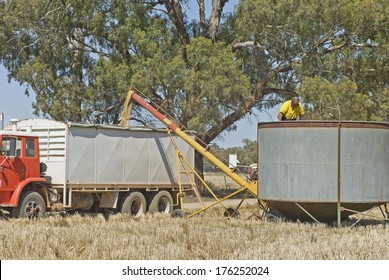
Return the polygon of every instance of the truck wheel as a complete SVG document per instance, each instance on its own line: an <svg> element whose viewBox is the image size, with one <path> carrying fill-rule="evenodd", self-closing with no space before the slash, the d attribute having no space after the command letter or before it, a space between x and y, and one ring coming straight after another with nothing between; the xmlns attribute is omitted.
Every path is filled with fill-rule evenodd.
<svg viewBox="0 0 389 280"><path fill-rule="evenodd" d="M186 212L181 209L176 209L172 211L171 216L173 218L185 218L187 214L186 213Z"/></svg>
<svg viewBox="0 0 389 280"><path fill-rule="evenodd" d="M20 203L17 209L16 215L13 216L18 217L26 217L32 220L35 219L39 218L45 215L46 211L46 205L44 200L40 194L36 192L32 191L30 191L23 194L20 200Z"/></svg>
<svg viewBox="0 0 389 280"><path fill-rule="evenodd" d="M170 214L173 210L173 199L171 195L168 191L160 191L150 196L149 213L154 213L158 212Z"/></svg>
<svg viewBox="0 0 389 280"><path fill-rule="evenodd" d="M146 213L146 200L143 194L139 192L130 192L124 196L121 206L121 213L124 213L129 214L136 217L140 217Z"/></svg>

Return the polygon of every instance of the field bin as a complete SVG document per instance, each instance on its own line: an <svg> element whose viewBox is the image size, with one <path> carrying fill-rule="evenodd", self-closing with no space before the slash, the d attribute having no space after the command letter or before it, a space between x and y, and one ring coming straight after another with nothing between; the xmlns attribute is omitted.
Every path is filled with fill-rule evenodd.
<svg viewBox="0 0 389 280"><path fill-rule="evenodd" d="M259 123L258 128L259 174L259 196L266 201L271 208L279 210L283 215L289 218L304 220L333 221L339 218L343 219L353 214L366 211L374 207L385 206L389 201L389 123L365 122L307 121L297 122L279 122Z"/></svg>

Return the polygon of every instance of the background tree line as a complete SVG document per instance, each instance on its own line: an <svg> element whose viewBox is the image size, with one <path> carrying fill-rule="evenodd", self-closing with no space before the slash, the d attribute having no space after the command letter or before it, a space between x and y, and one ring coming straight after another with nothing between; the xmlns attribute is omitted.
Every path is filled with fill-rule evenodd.
<svg viewBox="0 0 389 280"><path fill-rule="evenodd" d="M264 110L286 99L293 93L299 93L307 110L306 119L381 120L388 120L388 61L389 7L386 0L237 0L235 10L227 13L224 9L228 0L212 0L207 8L205 0L198 0L194 6L198 16L198 21L189 16L188 10L192 1L178 0L29 0L0 0L0 61L9 72L9 78L25 84L36 93L35 113L58 120L100 123L118 123L122 105L129 86L136 86L152 101L159 105L184 126L197 132L200 139L207 145L224 132L235 129L235 122L253 112L254 108ZM145 125L152 121L140 108L136 108L134 118ZM199 166L201 157L196 157Z"/></svg>

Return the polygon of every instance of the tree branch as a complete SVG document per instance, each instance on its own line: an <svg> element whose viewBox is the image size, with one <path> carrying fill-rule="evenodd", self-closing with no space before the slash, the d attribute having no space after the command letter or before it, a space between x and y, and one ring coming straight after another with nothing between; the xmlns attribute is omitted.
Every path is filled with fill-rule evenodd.
<svg viewBox="0 0 389 280"><path fill-rule="evenodd" d="M142 1L143 4L150 5L148 6L154 7L161 4L159 0L158 2L157 0L155 1Z"/></svg>
<svg viewBox="0 0 389 280"><path fill-rule="evenodd" d="M35 41L28 45L22 47L19 52L19 56L21 55L24 50L30 48L32 46L36 45L40 40L40 38L36 39Z"/></svg>
<svg viewBox="0 0 389 280"><path fill-rule="evenodd" d="M221 18L221 16L225 3L229 2L227 1L229 0L213 0L212 3L212 12L210 20L209 31L209 35L213 42L217 41L216 40L216 37L218 30Z"/></svg>
<svg viewBox="0 0 389 280"><path fill-rule="evenodd" d="M205 10L205 4L204 0L197 0L199 6L199 10L200 28L200 32L201 36L206 37L206 27Z"/></svg>
<svg viewBox="0 0 389 280"><path fill-rule="evenodd" d="M189 36L185 27L184 21L184 17L181 5L180 2L182 1L170 0L160 0L159 3L162 4L166 7L168 15L176 27L179 34L181 44L184 48L187 44L189 44L190 40Z"/></svg>
<svg viewBox="0 0 389 280"><path fill-rule="evenodd" d="M257 42L256 41L252 41L240 42L239 41L235 39L231 44L232 51L237 51L235 50L241 49L247 47L255 47L259 48L263 50L265 50L265 47Z"/></svg>
<svg viewBox="0 0 389 280"><path fill-rule="evenodd" d="M223 119L221 127L214 127L207 131L205 136L204 139L202 139L205 143L209 143L213 140L219 135L221 131L223 131L240 119L251 110L250 109L246 107L240 107L240 108Z"/></svg>
<svg viewBox="0 0 389 280"><path fill-rule="evenodd" d="M102 56L109 57L111 56L111 54L101 51L100 51L94 47L88 44L83 41L77 40L76 38L72 38L74 39L70 42L70 44L73 48L73 50L84 51L95 53ZM81 45L88 49L86 49L78 47ZM74 42L77 42L77 44L74 44Z"/></svg>
<svg viewBox="0 0 389 280"><path fill-rule="evenodd" d="M267 87L267 88L264 89L264 93L267 94L274 93L282 95L288 95L295 94L296 92L284 89L272 88Z"/></svg>
<svg viewBox="0 0 389 280"><path fill-rule="evenodd" d="M266 86L269 81L273 78L280 73L290 71L292 67L291 63L286 65L275 68L273 71L267 73L261 80L256 87L253 93L255 99L245 102L244 106L239 106L239 109L227 116L223 119L221 127L214 127L207 131L204 141L208 143L216 138L220 133L220 131L223 131L233 124L235 122L245 116L249 112L250 112L255 105L262 99L264 95L269 94L275 91L267 90Z"/></svg>
<svg viewBox="0 0 389 280"><path fill-rule="evenodd" d="M346 46L348 45L348 41L347 40L345 41L339 45L330 47L331 48L326 49L323 53L324 54L330 53L330 52L341 49Z"/></svg>

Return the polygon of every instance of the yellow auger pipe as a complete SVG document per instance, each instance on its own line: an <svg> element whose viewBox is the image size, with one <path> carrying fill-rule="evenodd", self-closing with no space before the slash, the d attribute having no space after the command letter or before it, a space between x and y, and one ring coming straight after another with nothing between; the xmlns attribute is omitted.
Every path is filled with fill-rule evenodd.
<svg viewBox="0 0 389 280"><path fill-rule="evenodd" d="M246 181L217 158L204 147L198 143L179 128L175 123L170 120L165 116L158 111L141 97L132 89L130 89L127 96L126 105L131 106L129 103L130 99L134 100L138 103L158 119L174 132L176 134L206 158L228 176L238 184L247 190L253 195L257 198L258 190L257 181L250 182L250 183ZM128 110L125 115L122 115L122 122L128 118ZM123 109L126 110L126 108Z"/></svg>

